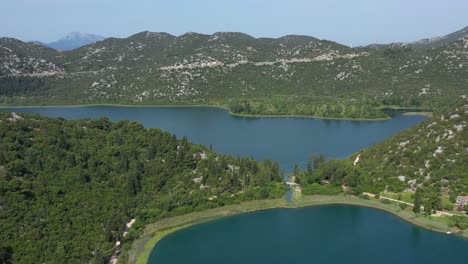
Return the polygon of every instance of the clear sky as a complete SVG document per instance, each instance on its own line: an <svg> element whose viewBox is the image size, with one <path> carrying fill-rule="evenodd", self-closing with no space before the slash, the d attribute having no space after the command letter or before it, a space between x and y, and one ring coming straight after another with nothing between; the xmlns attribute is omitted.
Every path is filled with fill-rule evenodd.
<svg viewBox="0 0 468 264"><path fill-rule="evenodd" d="M220 31L235 31L242 32L258 37L277 37L289 34L303 34L347 44L359 45L373 43L387 43L397 41L407 42L427 37L442 35L458 30L468 25L468 0L246 0L27 0L0 0L0 35L27 40L53 41L73 31L99 34L108 37L126 37L141 31L167 32L178 36L189 31L209 34Z"/></svg>

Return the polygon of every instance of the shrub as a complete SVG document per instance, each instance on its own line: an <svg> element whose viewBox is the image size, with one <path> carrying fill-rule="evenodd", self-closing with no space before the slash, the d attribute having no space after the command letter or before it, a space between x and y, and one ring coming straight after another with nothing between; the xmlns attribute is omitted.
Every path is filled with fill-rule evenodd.
<svg viewBox="0 0 468 264"><path fill-rule="evenodd" d="M369 200L369 196L366 194L361 194L360 193L359 198L367 200Z"/></svg>
<svg viewBox="0 0 468 264"><path fill-rule="evenodd" d="M399 205L399 207L403 210L407 208L408 206L409 205L402 203L397 204Z"/></svg>
<svg viewBox="0 0 468 264"><path fill-rule="evenodd" d="M331 185L322 186L317 183L312 183L314 184L303 186L302 191L304 195L336 195L342 193L342 191L341 187L337 186Z"/></svg>
<svg viewBox="0 0 468 264"><path fill-rule="evenodd" d="M390 204L391 203L390 200L384 199L380 199L380 202L384 204Z"/></svg>

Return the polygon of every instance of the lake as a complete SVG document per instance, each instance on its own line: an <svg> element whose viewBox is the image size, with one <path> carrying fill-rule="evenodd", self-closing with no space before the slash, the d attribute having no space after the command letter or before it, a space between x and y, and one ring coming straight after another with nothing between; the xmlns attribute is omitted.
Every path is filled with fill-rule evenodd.
<svg viewBox="0 0 468 264"><path fill-rule="evenodd" d="M468 241L463 239L431 232L421 229L387 213L369 208L339 205L292 209L278 209L239 215L191 227L172 234L160 241L151 254L150 263L165 264L194 263L333 263L461 263L468 258ZM295 118L250 118L233 116L223 109L207 107L130 107L108 106L86 106L82 107L2 108L0 111L36 113L44 116L74 119L107 117L114 121L126 119L140 122L147 128L158 128L175 134L180 138L185 135L190 141L208 146L221 153L251 157L262 160L266 158L278 161L283 169L290 172L295 162L304 166L309 155L321 153L328 158L343 158L419 123L428 118L424 116L398 115L387 121L356 121Z"/></svg>
<svg viewBox="0 0 468 264"><path fill-rule="evenodd" d="M186 136L190 141L207 146L212 146L214 150L224 154L237 155L255 158L261 160L268 158L280 162L280 167L290 173L295 162L304 167L308 156L314 154L324 154L327 159L336 158L344 158L361 149L381 141L426 119L428 117L417 115L398 115L389 120L381 121L358 121L297 118L252 118L233 116L223 109L210 107L133 107L111 106L85 106L83 107L51 107L29 108L0 108L0 111L8 111L34 113L51 117L62 117L68 119L75 119L107 117L111 120L116 121L124 119L137 121L149 128L158 128L175 134L179 137Z"/></svg>
<svg viewBox="0 0 468 264"><path fill-rule="evenodd" d="M151 253L148 264L184 264L189 263L222 264L295 263L355 263L359 264L370 263L388 264L403 263L464 263L468 258L468 240L424 230L406 222L386 212L370 208L344 205L328 205L296 209L276 209L239 215L189 227L169 235L160 241Z"/></svg>

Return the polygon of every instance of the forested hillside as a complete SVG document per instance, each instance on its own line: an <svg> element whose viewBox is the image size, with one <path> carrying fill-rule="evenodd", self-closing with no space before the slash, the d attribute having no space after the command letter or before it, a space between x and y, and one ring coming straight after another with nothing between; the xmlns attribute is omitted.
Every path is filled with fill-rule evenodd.
<svg viewBox="0 0 468 264"><path fill-rule="evenodd" d="M452 211L455 207L455 197L468 195L468 105L464 99L465 103L443 114L434 116L417 126L402 132L382 142L362 150L345 160L337 160L325 161L323 157L311 157L308 162L306 171L301 172L299 167L295 168L296 181L302 185L304 194L336 194L344 192L359 195L363 192L367 192L375 194L407 194L407 202L413 203L414 196L418 190L425 201L430 201L432 208Z"/></svg>
<svg viewBox="0 0 468 264"><path fill-rule="evenodd" d="M418 187L427 192L432 192L437 195L449 197L454 203L456 195L468 195L468 104L464 105L440 115L435 116L415 127L400 133L382 142L353 155L351 159L359 158L356 167L368 173L364 185L366 190L375 192L382 191L403 192L401 191L415 192Z"/></svg>
<svg viewBox="0 0 468 264"><path fill-rule="evenodd" d="M109 38L72 51L60 52L35 44L7 38L0 38L0 103L17 105L34 104L77 104L100 103L149 104L208 104L228 107L232 112L241 114L304 115L344 118L379 118L388 116L381 108L403 108L443 110L450 106L451 101L468 93L468 41L467 30L463 29L429 45L402 44L380 45L352 48L330 41L304 36L293 35L275 39L269 38L256 38L240 33L216 33L212 35L189 33L177 37L166 33L142 32L124 39Z"/></svg>
<svg viewBox="0 0 468 264"><path fill-rule="evenodd" d="M255 160L219 155L202 146L193 144L157 129L146 129L136 122L121 121L114 124L107 119L71 121L46 118L35 115L0 113L0 261L19 263L105 263L109 258L117 240L121 240L123 229L130 219L136 218L136 222L125 240L130 241L137 236L145 224L166 217L249 200L282 197L285 191L282 175L277 164L267 160L262 164Z"/></svg>

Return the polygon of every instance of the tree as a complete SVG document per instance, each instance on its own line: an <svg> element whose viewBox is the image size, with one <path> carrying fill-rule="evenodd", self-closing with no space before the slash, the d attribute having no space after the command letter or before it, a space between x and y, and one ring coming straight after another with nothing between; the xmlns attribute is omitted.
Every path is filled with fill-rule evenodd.
<svg viewBox="0 0 468 264"><path fill-rule="evenodd" d="M421 199L421 192L420 188L417 188L416 191L414 201L413 211L415 214L419 214L420 213Z"/></svg>
<svg viewBox="0 0 468 264"><path fill-rule="evenodd" d="M274 180L281 182L282 180L280 173L279 163L276 160L273 164L271 171L271 173L274 178L271 179Z"/></svg>
<svg viewBox="0 0 468 264"><path fill-rule="evenodd" d="M0 263L4 264L8 264L13 263L12 259L13 251L11 247L9 246L0 246Z"/></svg>
<svg viewBox="0 0 468 264"><path fill-rule="evenodd" d="M133 196L137 194L140 190L141 192L141 183L139 178L135 172L129 172L127 176L127 190L129 194Z"/></svg>
<svg viewBox="0 0 468 264"><path fill-rule="evenodd" d="M313 165L314 170L317 170L320 166L322 164L325 162L325 159L323 155L321 154L319 155L315 155L313 159L314 167Z"/></svg>
<svg viewBox="0 0 468 264"><path fill-rule="evenodd" d="M93 252L93 257L90 262L92 264L104 264L105 262L105 258L102 253L99 249L98 249Z"/></svg>
<svg viewBox="0 0 468 264"><path fill-rule="evenodd" d="M300 173L300 166L297 164L294 165L294 171L293 169L294 176L298 177Z"/></svg>
<svg viewBox="0 0 468 264"><path fill-rule="evenodd" d="M312 162L313 164L313 160L312 156L309 156L307 162L307 175L310 176L311 176L313 171L313 167L311 166L313 166Z"/></svg>
<svg viewBox="0 0 468 264"><path fill-rule="evenodd" d="M427 200L426 201L424 205L424 211L426 215L431 215L432 213L432 203L429 199Z"/></svg>

